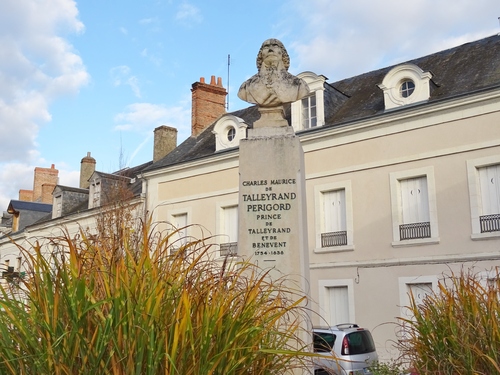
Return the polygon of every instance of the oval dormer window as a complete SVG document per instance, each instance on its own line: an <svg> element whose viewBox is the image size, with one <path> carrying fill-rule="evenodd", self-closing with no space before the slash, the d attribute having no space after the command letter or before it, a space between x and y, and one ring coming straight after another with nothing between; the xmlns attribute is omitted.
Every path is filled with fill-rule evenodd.
<svg viewBox="0 0 500 375"><path fill-rule="evenodd" d="M236 136L236 129L233 127L229 127L227 134L227 140L231 142Z"/></svg>
<svg viewBox="0 0 500 375"><path fill-rule="evenodd" d="M412 95L415 89L415 84L414 82L410 80L407 80L403 82L400 87L400 91L401 97L406 98L407 98Z"/></svg>

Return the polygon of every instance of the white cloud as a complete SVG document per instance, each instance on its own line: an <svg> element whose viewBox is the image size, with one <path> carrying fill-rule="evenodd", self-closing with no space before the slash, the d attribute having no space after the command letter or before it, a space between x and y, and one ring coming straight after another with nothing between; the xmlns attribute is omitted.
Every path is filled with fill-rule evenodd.
<svg viewBox="0 0 500 375"><path fill-rule="evenodd" d="M44 1L32 0L1 0L0 5L0 80L0 131L2 143L0 150L0 209L5 209L8 200L17 198L19 189L31 189L33 176L34 165L40 163L36 140L40 127L51 120L49 104L60 97L74 94L89 81L89 75L79 55L74 51L72 46L63 36L68 33L81 33L84 29L84 25L78 18L78 11L74 0L48 0Z"/></svg>
<svg viewBox="0 0 500 375"><path fill-rule="evenodd" d="M289 9L293 9L293 17L300 17L300 23L295 18L295 24L301 25L299 31L300 38L288 47L296 53L298 61L292 63L297 71L310 70L323 74L333 80L345 78L368 71L422 56L490 35L498 32L498 21L496 15L500 10L500 5L497 0L480 0L472 2L464 0L435 2L431 0L422 0L415 2L395 0L358 0L354 2L349 0L328 1L324 0L312 0L305 2L298 0L290 0ZM484 20L491 17L491 24L484 24Z"/></svg>
<svg viewBox="0 0 500 375"><path fill-rule="evenodd" d="M179 22L186 26L190 26L194 23L200 23L203 21L203 17L199 8L187 2L183 2L178 6L176 16L175 14L175 19Z"/></svg>
<svg viewBox="0 0 500 375"><path fill-rule="evenodd" d="M188 127L190 123L190 109L185 108L180 106L170 107L163 105L148 103L135 103L128 106L127 107L124 112L117 114L114 119L115 123L116 123L115 130L129 131L135 131L140 132L145 131L149 132L158 126L165 125L179 129L179 125L186 124Z"/></svg>
<svg viewBox="0 0 500 375"><path fill-rule="evenodd" d="M135 76L131 74L131 69L127 66L122 65L122 66L113 67L110 72L110 73L114 86L126 85L130 87L137 98L141 98L141 92L140 88L139 79Z"/></svg>
<svg viewBox="0 0 500 375"><path fill-rule="evenodd" d="M6 210L10 200L16 200L19 196L18 194L20 189L24 189L31 190L33 187L33 177L34 167L24 163L14 162L16 163L6 163L0 164L0 211L2 212Z"/></svg>

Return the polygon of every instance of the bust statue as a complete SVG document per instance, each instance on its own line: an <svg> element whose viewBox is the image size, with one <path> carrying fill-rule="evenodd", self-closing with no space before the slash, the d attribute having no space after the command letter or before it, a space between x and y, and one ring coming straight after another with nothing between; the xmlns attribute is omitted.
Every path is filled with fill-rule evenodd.
<svg viewBox="0 0 500 375"><path fill-rule="evenodd" d="M250 103L257 104L259 107L266 108L278 107L285 103L293 102L307 96L309 92L309 87L305 81L289 73L288 70L290 63L289 56L283 44L278 39L267 39L262 45L260 49L256 60L258 73L253 76L242 84L238 93L239 98Z"/></svg>

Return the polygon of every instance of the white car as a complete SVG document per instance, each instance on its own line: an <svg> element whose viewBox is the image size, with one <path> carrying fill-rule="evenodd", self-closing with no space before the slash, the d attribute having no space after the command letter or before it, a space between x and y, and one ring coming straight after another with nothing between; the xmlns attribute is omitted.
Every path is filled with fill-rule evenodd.
<svg viewBox="0 0 500 375"><path fill-rule="evenodd" d="M369 367L377 361L378 357L372 336L369 330L360 327L356 324L347 323L325 328L313 328L313 334L314 352L320 355L320 357L314 357L314 375L321 375L332 374L339 375L368 375L372 374Z"/></svg>

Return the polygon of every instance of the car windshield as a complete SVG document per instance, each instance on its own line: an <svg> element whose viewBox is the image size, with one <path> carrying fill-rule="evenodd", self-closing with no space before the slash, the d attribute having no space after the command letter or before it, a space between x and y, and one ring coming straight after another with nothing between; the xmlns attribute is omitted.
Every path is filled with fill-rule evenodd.
<svg viewBox="0 0 500 375"><path fill-rule="evenodd" d="M374 352L375 350L375 345L372 337L369 331L358 331L350 333L347 336L346 335L349 347L349 352L348 350L349 355L353 355Z"/></svg>

